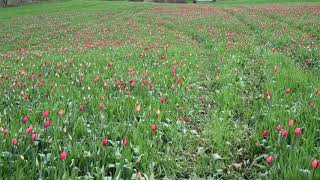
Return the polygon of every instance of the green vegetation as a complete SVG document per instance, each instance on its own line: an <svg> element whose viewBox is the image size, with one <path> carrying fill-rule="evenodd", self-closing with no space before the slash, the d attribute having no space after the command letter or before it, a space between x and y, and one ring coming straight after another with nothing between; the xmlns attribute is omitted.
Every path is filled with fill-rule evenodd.
<svg viewBox="0 0 320 180"><path fill-rule="evenodd" d="M43 3L0 9L0 131L0 177L7 179L73 179L77 177L100 179L105 178L138 179L142 178L155 179L167 178L172 179L239 179L320 179L319 165L320 107L320 3L267 4L252 6L246 1L227 1L208 4L169 4L92 1L68 1Z"/></svg>

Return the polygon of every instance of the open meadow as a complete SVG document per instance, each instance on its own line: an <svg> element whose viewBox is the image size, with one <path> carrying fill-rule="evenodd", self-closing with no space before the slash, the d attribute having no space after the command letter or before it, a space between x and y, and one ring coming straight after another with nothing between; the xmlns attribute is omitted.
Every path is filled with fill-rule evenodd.
<svg viewBox="0 0 320 180"><path fill-rule="evenodd" d="M320 2L286 1L219 1L215 3L178 4L108 1L73 1L38 3L0 9L0 179L201 179L320 179Z"/></svg>

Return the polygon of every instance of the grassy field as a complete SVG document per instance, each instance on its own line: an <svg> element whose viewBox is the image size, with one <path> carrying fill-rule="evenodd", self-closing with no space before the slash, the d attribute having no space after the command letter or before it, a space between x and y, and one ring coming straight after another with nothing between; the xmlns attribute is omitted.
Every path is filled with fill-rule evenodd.
<svg viewBox="0 0 320 180"><path fill-rule="evenodd" d="M320 155L320 3L299 1L270 4L260 0L255 3L247 1L226 1L210 4L170 4L88 1L51 2L0 9L0 131L0 179L97 179L287 179L320 179L319 161Z"/></svg>

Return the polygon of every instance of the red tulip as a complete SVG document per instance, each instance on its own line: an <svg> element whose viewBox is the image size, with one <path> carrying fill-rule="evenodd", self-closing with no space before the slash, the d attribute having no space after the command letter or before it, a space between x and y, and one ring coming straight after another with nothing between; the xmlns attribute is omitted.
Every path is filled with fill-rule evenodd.
<svg viewBox="0 0 320 180"><path fill-rule="evenodd" d="M63 115L64 111L65 110L61 109L58 111L58 115L61 117Z"/></svg>
<svg viewBox="0 0 320 180"><path fill-rule="evenodd" d="M232 34L228 32L226 35L226 36L228 39L232 38Z"/></svg>
<svg viewBox="0 0 320 180"><path fill-rule="evenodd" d="M315 159L311 161L311 165L313 169L317 169L319 166L319 160Z"/></svg>
<svg viewBox="0 0 320 180"><path fill-rule="evenodd" d="M310 44L306 47L309 49L313 49L314 47L314 45L312 44Z"/></svg>
<svg viewBox="0 0 320 180"><path fill-rule="evenodd" d="M60 158L62 161L66 160L67 156L67 153L64 151L63 150L60 154Z"/></svg>
<svg viewBox="0 0 320 180"><path fill-rule="evenodd" d="M135 80L134 79L130 79L130 81L129 82L132 87L135 85Z"/></svg>
<svg viewBox="0 0 320 180"><path fill-rule="evenodd" d="M3 134L6 135L9 133L9 130L5 128L4 130L3 128Z"/></svg>
<svg viewBox="0 0 320 180"><path fill-rule="evenodd" d="M145 79L141 82L141 87L144 88L144 87L147 82Z"/></svg>
<svg viewBox="0 0 320 180"><path fill-rule="evenodd" d="M23 55L29 52L28 51L27 49L19 49L21 50L17 50L18 55L19 54L23 54Z"/></svg>
<svg viewBox="0 0 320 180"><path fill-rule="evenodd" d="M150 91L153 87L152 79L151 81L150 79L148 83L149 85L149 86Z"/></svg>
<svg viewBox="0 0 320 180"><path fill-rule="evenodd" d="M265 94L267 99L271 99L271 96L270 91L267 90Z"/></svg>
<svg viewBox="0 0 320 180"><path fill-rule="evenodd" d="M174 67L172 67L172 75L173 77L176 76L176 68Z"/></svg>
<svg viewBox="0 0 320 180"><path fill-rule="evenodd" d="M102 103L99 104L99 109L102 110L105 108L105 105Z"/></svg>
<svg viewBox="0 0 320 180"><path fill-rule="evenodd" d="M48 118L48 120L46 120L44 124L45 128L49 128L51 124L51 122Z"/></svg>
<svg viewBox="0 0 320 180"><path fill-rule="evenodd" d="M24 70L20 70L19 69L18 74L22 75L26 73L25 72Z"/></svg>
<svg viewBox="0 0 320 180"><path fill-rule="evenodd" d="M183 78L179 78L178 80L178 84L182 84L183 82Z"/></svg>
<svg viewBox="0 0 320 180"><path fill-rule="evenodd" d="M151 128L152 132L156 132L157 130L157 126L154 122L151 126Z"/></svg>
<svg viewBox="0 0 320 180"><path fill-rule="evenodd" d="M272 52L274 53L277 52L277 48L272 48Z"/></svg>
<svg viewBox="0 0 320 180"><path fill-rule="evenodd" d="M122 146L123 144L125 146L129 144L128 140L124 139L126 140L122 140L121 144L122 142Z"/></svg>
<svg viewBox="0 0 320 180"><path fill-rule="evenodd" d="M17 145L18 143L18 142L17 138L13 138L12 143L13 145Z"/></svg>
<svg viewBox="0 0 320 180"><path fill-rule="evenodd" d="M264 137L268 137L269 136L269 132L266 130L265 129L262 133L263 138Z"/></svg>
<svg viewBox="0 0 320 180"><path fill-rule="evenodd" d="M271 155L265 158L265 159L268 164L271 164L273 161L273 157Z"/></svg>
<svg viewBox="0 0 320 180"><path fill-rule="evenodd" d="M28 127L26 130L26 134L31 134L33 129L31 128L33 127Z"/></svg>
<svg viewBox="0 0 320 180"><path fill-rule="evenodd" d="M232 45L232 41L231 43L230 41L226 43L226 48L228 48Z"/></svg>
<svg viewBox="0 0 320 180"><path fill-rule="evenodd" d="M27 115L25 115L25 117L24 115L22 119L25 124L29 119L29 116Z"/></svg>
<svg viewBox="0 0 320 180"><path fill-rule="evenodd" d="M84 105L80 105L79 107L80 111L83 111L84 109Z"/></svg>
<svg viewBox="0 0 320 180"><path fill-rule="evenodd" d="M279 124L277 127L277 131L279 131L279 132L283 129L283 125Z"/></svg>
<svg viewBox="0 0 320 180"><path fill-rule="evenodd" d="M44 118L48 117L49 113L49 111L44 111L43 110L42 115Z"/></svg>
<svg viewBox="0 0 320 180"><path fill-rule="evenodd" d="M180 120L183 124L185 122L185 118L183 117L181 117Z"/></svg>
<svg viewBox="0 0 320 180"><path fill-rule="evenodd" d="M125 87L125 83L122 81L120 85L120 90L123 90Z"/></svg>
<svg viewBox="0 0 320 180"><path fill-rule="evenodd" d="M120 80L117 79L115 82L117 86L118 85L120 84Z"/></svg>
<svg viewBox="0 0 320 180"><path fill-rule="evenodd" d="M143 49L146 51L148 51L153 47L149 45L150 46L148 46Z"/></svg>
<svg viewBox="0 0 320 180"><path fill-rule="evenodd" d="M38 139L38 134L37 133L33 133L32 136L33 141L34 140Z"/></svg>
<svg viewBox="0 0 320 180"><path fill-rule="evenodd" d="M288 122L288 126L290 127L294 125L295 123L296 122L292 119L289 119Z"/></svg>
<svg viewBox="0 0 320 180"><path fill-rule="evenodd" d="M283 130L281 135L283 138L287 137L287 136L289 132L288 130Z"/></svg>
<svg viewBox="0 0 320 180"><path fill-rule="evenodd" d="M108 141L106 137L103 137L102 141L102 145L106 146L108 143Z"/></svg>
<svg viewBox="0 0 320 180"><path fill-rule="evenodd" d="M29 96L26 95L22 98L26 101L29 100Z"/></svg>
<svg viewBox="0 0 320 180"><path fill-rule="evenodd" d="M161 102L162 104L165 103L166 99L166 97L164 96L161 97Z"/></svg>
<svg viewBox="0 0 320 180"><path fill-rule="evenodd" d="M302 128L296 128L295 131L294 131L296 136L300 136L302 133Z"/></svg>
<svg viewBox="0 0 320 180"><path fill-rule="evenodd" d="M185 122L190 122L191 120L191 118L189 117L185 117Z"/></svg>

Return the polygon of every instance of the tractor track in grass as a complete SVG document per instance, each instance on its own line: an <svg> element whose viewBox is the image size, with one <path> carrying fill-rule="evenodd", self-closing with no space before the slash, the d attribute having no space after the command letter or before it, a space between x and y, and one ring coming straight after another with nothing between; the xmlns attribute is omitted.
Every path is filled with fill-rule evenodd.
<svg viewBox="0 0 320 180"><path fill-rule="evenodd" d="M202 160L206 156L210 157L214 153L211 148L208 148L210 145L205 137L203 137L203 130L207 127L210 120L210 114L212 110L216 107L215 101L211 98L214 91L208 84L212 79L213 74L211 73L215 71L213 64L209 66L206 64L211 64L210 59L211 53L208 53L207 49L203 49L204 44L196 40L195 39L194 32L187 31L185 30L186 26L179 26L179 24L175 24L174 20L173 20L172 24L162 24L156 23L157 25L162 27L169 31L174 33L178 32L189 39L193 43L195 47L195 51L199 58L199 63L194 65L194 72L197 72L195 76L194 76L197 81L191 82L191 88L196 90L192 98L195 103L194 106L198 106L201 108L194 115L191 130L196 142L194 147L188 152L183 153L181 158L187 166L185 164L182 170L181 178L190 178L195 175L202 177L211 176L210 167L206 170L201 169L201 165L202 167L206 161ZM191 19L193 20L186 19L187 23L191 23L199 19ZM190 171L198 173L189 175ZM206 150L208 153L203 154Z"/></svg>
<svg viewBox="0 0 320 180"><path fill-rule="evenodd" d="M256 123L264 119L266 117L259 113L259 109L263 106L258 101L260 96L264 91L264 84L266 80L266 76L263 71L265 67L265 61L264 57L265 49L265 43L260 35L259 30L256 26L248 21L245 17L235 13L227 9L224 9L226 13L230 15L241 23L245 25L246 30L242 29L235 29L238 31L245 31L245 37L242 37L238 40L248 40L250 39L249 43L251 48L241 53L240 55L243 60L241 64L240 64L239 70L244 82L244 86L239 86L238 89L241 93L240 95L245 101L242 102L245 108L239 111L236 109L234 109L235 113L241 116L236 118L240 120L240 125L244 127L244 134L247 134L247 141L249 142L247 145L255 141L255 136ZM255 159L260 156L264 152L255 145L252 144L248 147L239 147L239 149L245 149L245 152L242 154L237 156L233 163L238 164L242 164L242 168L240 170L240 174L249 179L256 178L253 174L255 170L256 163L257 163ZM237 62L234 66L239 66Z"/></svg>
<svg viewBox="0 0 320 180"><path fill-rule="evenodd" d="M186 31L188 25L185 25L177 29L177 27L163 25L161 26L169 29L169 30L182 32L191 39L195 39L200 46L196 51L200 51L200 56L203 64L210 64L210 66L199 66L199 71L201 71L198 78L203 80L195 84L200 84L198 91L200 96L197 98L205 97L205 99L209 99L209 102L214 102L213 106L209 104L213 108L209 109L205 108L206 114L201 114L197 118L204 118L207 122L200 125L200 132L205 133L208 135L203 134L204 140L212 143L206 144L208 152L205 156L217 156L221 149L217 149L214 145L227 142L220 142L213 139L219 136L222 140L229 137L223 135L223 128L229 129L232 131L239 128L237 126L246 126L247 123L252 124L252 122L247 122L243 121L242 112L237 109L235 104L231 109L228 106L220 105L220 100L216 98L220 96L218 92L223 92L224 86L217 86L213 83L219 75L219 67L223 62L221 61L219 52L212 48L216 46L214 42L204 40L209 37L204 36L196 30ZM212 167L215 172L213 177L218 178L232 178L235 172L223 173L226 169L227 166L232 166L236 163L242 163L242 161L247 161L247 155L223 154L224 163L227 163L223 166L214 166ZM231 88L237 91L239 91L244 94L244 101L246 101L245 105L253 104L254 99L251 97L245 98L252 93L246 86L241 89ZM228 151L235 153L236 150L245 149L245 147L240 145L233 136L227 143L234 144L229 147ZM254 73L247 73L249 69L247 69L240 70L239 74L247 74L246 80L248 80L257 75ZM256 79L246 83L255 89L259 87L261 83L260 80L254 83ZM197 21L210 19L210 17L200 17L187 22L191 25ZM239 174L246 172L244 176L249 177L251 176L248 167L241 170ZM207 134L213 127L219 131ZM219 123L220 119L226 122L220 127ZM204 176L211 174L209 172L205 172ZM225 115L225 111L232 115ZM245 136L248 132L243 132L243 136ZM238 156L235 160L229 160L237 156ZM228 13L223 13L223 15L228 15ZM215 163L209 161L210 164ZM241 65L246 67L246 64Z"/></svg>
<svg viewBox="0 0 320 180"><path fill-rule="evenodd" d="M217 72L217 68L223 62L219 59L220 53L211 48L215 46L214 42L208 41L202 41L208 37L204 37L196 31L191 31L189 32L184 32L189 37L196 40L203 52L203 59L209 59L209 63L212 67L210 69L207 67L201 67L207 70L202 72L202 79L204 79L202 86L204 91L202 92L208 91L213 93L205 93L204 97L205 96L211 100L215 105L211 112L206 113L210 116L206 118L210 121L205 125L208 127L203 130L209 132L211 130L207 129L213 126L219 130L219 125L212 125L220 122L216 119L223 119L223 121L230 121L230 124L228 123L220 127L221 128L230 128L231 131L233 131L235 127L233 126L247 126L247 123L250 127L254 122L251 120L246 120L243 114L244 112L238 110L237 106L231 107L225 106L218 104L220 103L216 93L220 91L224 91L225 86L212 86L213 76L218 76ZM263 78L256 81L257 79L252 77L259 77L260 71L247 73L252 69L248 68L242 69L240 68L238 73L244 76L244 81L248 84L241 88L231 88L240 92L239 96L242 96L246 106L252 104L248 107L253 107L255 99L251 97L252 93L259 94L262 89L261 85L263 81ZM229 154L226 158L225 162L228 166L232 166L239 163L248 164L243 166L241 171L237 173L249 178L251 177L251 172L252 164L245 162L252 158L252 155L246 154L239 155L233 154ZM231 178L234 175L227 173L226 174L217 172L216 178L219 177ZM231 147L228 151L232 151L232 153L235 153L235 151L241 149L245 149L245 147L236 145ZM202 19L204 20L209 17L201 17L194 20L191 20L190 25L192 22L196 22ZM251 62L248 62L241 65L241 67L245 67L250 64L255 64ZM233 141L236 139L229 139L231 144L239 144ZM223 140L224 136L214 133L212 133L216 136L220 136ZM258 58L246 54L247 58ZM256 30L252 25L250 29L252 32ZM225 11L224 16L232 13ZM225 115L225 111L229 112L231 115ZM254 89L247 89L250 85ZM211 135L205 137L209 140ZM236 157L236 159L230 161L230 159ZM247 134L248 132L242 132L240 133ZM214 147L209 148L215 151ZM211 74L211 77L210 77L206 74ZM245 115L247 118L251 115ZM217 168L218 171L222 169ZM168 29L174 29L173 27ZM227 66L226 68L232 68ZM217 133L223 133L222 131ZM181 31L183 32L182 27ZM258 63L262 65L264 64ZM251 108L245 109L247 110ZM248 139L245 141L249 141Z"/></svg>
<svg viewBox="0 0 320 180"><path fill-rule="evenodd" d="M233 129L233 126L248 126L245 124L253 124L252 120L245 120L243 114L244 112L240 111L235 106L231 108L227 106L219 105L219 99L215 99L217 98L216 92L223 91L224 86L216 88L216 86L211 86L212 81L216 81L212 78L207 76L207 73L211 74L212 77L217 75L217 66L222 63L219 59L220 54L216 51L211 48L215 46L213 42L209 41L202 41L207 38L204 37L196 31L191 31L189 32L185 32L189 37L193 39L195 38L200 45L203 52L204 59L210 59L209 63L212 67L209 69L206 67L201 79L205 79L204 84L204 91L208 91L213 93L204 93L211 101L215 102L214 111L208 112L209 116L206 131L208 131L208 127L212 127L212 124L218 123L217 119L222 119L225 121L229 121L229 119L224 118L230 118L230 122L232 124L226 124L220 127ZM263 81L263 78L256 81L257 79L252 77L259 77L260 71L247 73L251 70L247 68L244 69L239 69L239 74L244 75L244 82L248 84L243 87L238 89L234 87L233 89L240 92L239 96L243 96L244 98L245 106L252 104L252 108L254 103L255 99L251 97L252 93L259 94L263 88L260 87ZM253 156L243 155L231 155L229 154L225 162L229 165L233 163L242 163L246 161ZM248 167L244 167L239 173L245 173L245 177L249 178L251 173L250 171L252 164L248 164ZM216 173L219 175L215 177L232 177L232 174L223 174ZM245 149L245 147L236 147L237 145L228 151L233 151L241 149ZM250 64L254 64L251 62L247 62L241 65L241 67L245 67ZM201 19L205 19L208 17L203 17L190 21L195 22ZM238 156L234 161L227 160L229 158ZM225 111L230 112L232 115L224 115ZM247 58L258 58L246 54ZM255 30L254 26L251 26L251 33ZM225 15L231 14L230 12L226 11ZM231 145L235 139L230 139ZM247 89L250 85L254 89ZM214 125L216 129L220 125L215 125ZM217 135L224 139L223 135ZM169 29L176 29L173 27L169 27ZM247 118L251 115L245 115ZM207 136L208 139L213 137ZM207 46L212 43L214 45ZM249 132L241 132L245 134ZM257 63L263 65L263 63ZM231 68L227 66L226 68ZM182 27L181 31L183 32ZM247 110L251 108L245 109Z"/></svg>

